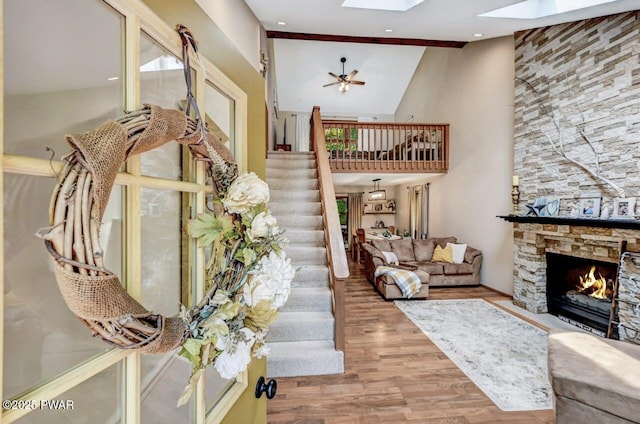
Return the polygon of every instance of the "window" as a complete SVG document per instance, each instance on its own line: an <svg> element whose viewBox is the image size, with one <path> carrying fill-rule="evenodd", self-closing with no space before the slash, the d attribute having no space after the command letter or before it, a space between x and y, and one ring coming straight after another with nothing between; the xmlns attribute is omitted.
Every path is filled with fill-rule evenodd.
<svg viewBox="0 0 640 424"><path fill-rule="evenodd" d="M133 0L4 0L3 9L5 40L4 76L3 193L4 200L3 265L4 305L0 303L4 340L0 340L3 353L2 393L4 399L73 399L75 408L56 415L58 422L134 422L138 416L144 424L165 421L202 423L229 407L229 400L247 387L242 376L236 381L220 381L216 373L201 384L189 407L172 408L188 379L191 367L171 354L145 357L135 352L114 349L92 336L67 307L59 292L43 242L32 235L39 228L47 226L48 205L61 164L60 157L70 151L63 135L88 131L105 121L140 107L143 102L178 109L185 94L179 40L174 31ZM174 142L128 160L115 183L100 230L107 268L117 274L127 291L152 310L169 316L178 312L180 304L190 305L203 294L204 253L181 231L187 219L204 210L206 188L203 164L191 160L187 149ZM246 95L223 74L204 59L204 71L192 69L196 95L212 121L223 131L242 171L246 165ZM51 415L39 410L4 410L0 422L50 423Z"/></svg>
<svg viewBox="0 0 640 424"><path fill-rule="evenodd" d="M336 196L337 205L340 223L343 237L344 245L347 246L349 245L349 240L348 217L348 196Z"/></svg>

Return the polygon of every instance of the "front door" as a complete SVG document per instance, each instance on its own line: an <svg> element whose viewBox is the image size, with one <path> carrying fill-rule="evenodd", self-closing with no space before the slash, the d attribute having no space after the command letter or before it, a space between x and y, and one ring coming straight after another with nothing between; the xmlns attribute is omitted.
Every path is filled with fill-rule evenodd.
<svg viewBox="0 0 640 424"><path fill-rule="evenodd" d="M248 370L233 381L222 380L213 368L202 378L189 404L177 409L176 402L189 377L190 365L175 354L149 356L113 348L92 336L69 310L59 292L43 242L32 235L48 223L49 200L62 164L61 157L69 151L63 135L90 131L99 124L148 103L179 109L185 90L178 35L136 0L0 0L2 7L4 130L2 137L3 167L0 187L3 192L3 297L0 301L1 398L13 400L4 405L0 423L238 423L266 423L266 402L254 398L256 380L265 373L265 360L254 360ZM194 161L176 142L127 160L117 178L100 229L106 268L118 275L129 293L148 309L168 316L179 312L180 304L191 305L203 294L204 253L182 231L187 220L205 209L205 179L202 165ZM236 139L236 128L246 125L246 100L238 87L211 77L212 65L205 63L205 70L193 69L197 99L234 154L240 153L244 142Z"/></svg>

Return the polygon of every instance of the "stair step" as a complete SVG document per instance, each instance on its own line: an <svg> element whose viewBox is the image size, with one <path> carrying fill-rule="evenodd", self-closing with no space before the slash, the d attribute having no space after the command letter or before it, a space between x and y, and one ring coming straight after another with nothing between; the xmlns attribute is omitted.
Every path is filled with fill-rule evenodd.
<svg viewBox="0 0 640 424"><path fill-rule="evenodd" d="M328 312L281 312L276 320L269 329L269 340L275 342L305 341L316 340L334 340L334 319L332 313Z"/></svg>
<svg viewBox="0 0 640 424"><path fill-rule="evenodd" d="M296 158L315 158L315 152L299 152L295 151L293 152L277 151L269 151L267 157L270 158L288 157L291 158L291 157Z"/></svg>
<svg viewBox="0 0 640 424"><path fill-rule="evenodd" d="M282 156L284 157L272 158L268 158L266 161L266 168L269 169L316 169L316 159L298 158L292 158Z"/></svg>
<svg viewBox="0 0 640 424"><path fill-rule="evenodd" d="M314 168L297 168L293 167L283 168L271 168L267 167L266 174L267 182L273 178L313 178L317 179L317 171L314 166Z"/></svg>
<svg viewBox="0 0 640 424"><path fill-rule="evenodd" d="M324 247L325 245L324 230L312 230L292 228L285 231L284 235L289 241L289 247L293 246L302 245L312 247ZM278 214L273 214L277 217L278 223L285 221L290 217L284 218L284 215Z"/></svg>
<svg viewBox="0 0 640 424"><path fill-rule="evenodd" d="M322 216L312 215L290 215L283 219L278 219L278 226L283 229L288 230L292 229L311 230L323 230L323 221ZM277 214L275 218L278 218Z"/></svg>
<svg viewBox="0 0 640 424"><path fill-rule="evenodd" d="M293 266L306 265L327 265L327 253L325 247L292 246L290 245L284 249Z"/></svg>
<svg viewBox="0 0 640 424"><path fill-rule="evenodd" d="M332 303L331 290L327 287L322 288L318 287L312 288L292 288L287 301L281 311L284 312L332 312Z"/></svg>
<svg viewBox="0 0 640 424"><path fill-rule="evenodd" d="M277 190L318 190L318 179L300 178L270 178L268 182L270 189Z"/></svg>
<svg viewBox="0 0 640 424"><path fill-rule="evenodd" d="M315 287L329 287L329 270L327 266L303 265L295 266L294 264L295 274L294 279L291 284L291 288L302 287L306 287L310 288Z"/></svg>
<svg viewBox="0 0 640 424"><path fill-rule="evenodd" d="M292 190L270 189L270 202L290 202L303 204L301 203L305 202L320 202L320 195L318 190Z"/></svg>
<svg viewBox="0 0 640 424"><path fill-rule="evenodd" d="M335 350L334 345L332 341L302 341L298 342L287 342L275 343L269 342L270 353L267 357L267 378L282 377L290 377L311 375L339 374L344 373L344 356L343 352Z"/></svg>
<svg viewBox="0 0 640 424"><path fill-rule="evenodd" d="M296 204L293 208L291 203L283 202L274 202L272 201L268 203L272 214L278 218L291 215L322 215L321 202L308 202Z"/></svg>

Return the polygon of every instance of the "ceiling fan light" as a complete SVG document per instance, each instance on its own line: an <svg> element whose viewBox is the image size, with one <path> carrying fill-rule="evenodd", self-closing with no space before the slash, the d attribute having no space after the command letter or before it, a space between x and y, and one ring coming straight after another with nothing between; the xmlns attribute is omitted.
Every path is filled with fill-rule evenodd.
<svg viewBox="0 0 640 424"><path fill-rule="evenodd" d="M342 82L339 84L339 91L342 93L344 93L348 91L349 87L348 83Z"/></svg>

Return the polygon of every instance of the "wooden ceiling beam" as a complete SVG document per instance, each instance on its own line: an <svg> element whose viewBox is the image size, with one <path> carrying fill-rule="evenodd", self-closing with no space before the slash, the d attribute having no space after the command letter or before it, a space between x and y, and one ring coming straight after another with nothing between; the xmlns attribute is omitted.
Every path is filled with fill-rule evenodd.
<svg viewBox="0 0 640 424"><path fill-rule="evenodd" d="M438 47L461 48L465 46L468 42L452 41L432 40L408 38L369 37L341 35L317 34L277 31L266 31L268 38L273 38L316 41L341 42L377 44L396 45L404 45L430 47Z"/></svg>

